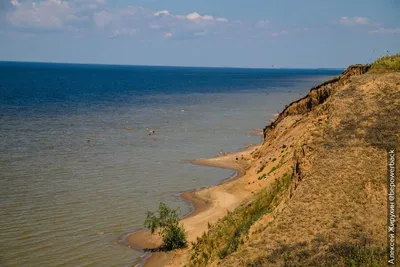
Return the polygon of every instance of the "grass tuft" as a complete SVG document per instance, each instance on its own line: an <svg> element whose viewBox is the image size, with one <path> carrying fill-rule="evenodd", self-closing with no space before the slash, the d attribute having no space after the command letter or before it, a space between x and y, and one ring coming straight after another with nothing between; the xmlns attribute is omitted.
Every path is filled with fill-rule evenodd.
<svg viewBox="0 0 400 267"><path fill-rule="evenodd" d="M267 177L267 176L268 175L264 174L260 176L259 175L258 180L261 180Z"/></svg>
<svg viewBox="0 0 400 267"><path fill-rule="evenodd" d="M257 174L261 173L264 169L266 166L264 163L257 172Z"/></svg>

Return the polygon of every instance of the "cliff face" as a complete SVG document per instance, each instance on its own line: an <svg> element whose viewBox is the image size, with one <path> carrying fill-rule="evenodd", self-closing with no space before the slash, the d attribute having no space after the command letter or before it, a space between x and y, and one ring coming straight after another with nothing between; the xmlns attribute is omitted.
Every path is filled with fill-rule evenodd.
<svg viewBox="0 0 400 267"><path fill-rule="evenodd" d="M337 88L341 87L350 82L350 78L353 76L361 75L365 73L370 69L370 65L352 65L347 68L341 75L325 82L315 87L311 88L310 92L304 97L298 100L293 102L286 107L279 115L274 122L264 128L264 140L270 131L281 121L287 116L304 114L312 110L317 106L325 102L325 101Z"/></svg>
<svg viewBox="0 0 400 267"><path fill-rule="evenodd" d="M346 266L350 264L357 266L386 266L386 245L387 149L397 147L400 125L400 72L369 74L370 65L355 65L350 67L339 76L311 89L308 95L288 105L271 124L264 127L264 143L250 155L255 159L250 164L243 179L243 189L257 182L260 188L249 203L236 209L229 216L210 228L209 233L200 238L192 250L189 266L332 266ZM255 211L253 203L263 203L263 209ZM244 218L257 218L250 221ZM270 191L263 191L262 186Z"/></svg>
<svg viewBox="0 0 400 267"><path fill-rule="evenodd" d="M400 72L380 74L368 74L369 65L356 65L350 67L339 76L311 89L308 95L290 104L271 124L264 128L264 142L260 149L252 154L258 162L270 159L272 154L277 157L276 162L286 155L286 159L280 168L293 169L293 175L287 198L281 198L281 204L254 224L249 232L247 241L234 253L210 265L212 266L328 266L332 264L344 266L352 262L358 266L386 266L387 173L386 162L388 149L398 147L399 143L400 115ZM267 179L281 179L278 174ZM289 147L286 153L281 147ZM269 174L271 169L266 168Z"/></svg>
<svg viewBox="0 0 400 267"><path fill-rule="evenodd" d="M306 96L288 105L271 124L264 128L264 142L251 151L239 153L248 153L240 160L232 158L235 164L244 164L245 175L220 187L214 191L232 199L238 198L232 207L226 215L207 224L207 230L193 242L190 248L174 254L169 266L330 266L386 266L387 210L387 151L399 145L400 113L400 55L395 58L385 58L378 62L382 72L368 72L377 65L352 65L339 76L311 89ZM222 201L212 200L209 194L204 196L218 207ZM387 64L397 71L387 72Z"/></svg>

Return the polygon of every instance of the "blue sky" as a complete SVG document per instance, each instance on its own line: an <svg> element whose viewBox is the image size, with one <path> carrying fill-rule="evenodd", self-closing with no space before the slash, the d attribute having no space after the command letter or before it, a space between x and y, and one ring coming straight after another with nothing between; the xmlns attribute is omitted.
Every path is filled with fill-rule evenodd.
<svg viewBox="0 0 400 267"><path fill-rule="evenodd" d="M0 60L146 65L257 67L274 67L315 68L322 67L341 68L356 63L366 63L384 54L400 52L400 1L394 0L368 1L350 0L303 0L241 0L67 0L0 0Z"/></svg>

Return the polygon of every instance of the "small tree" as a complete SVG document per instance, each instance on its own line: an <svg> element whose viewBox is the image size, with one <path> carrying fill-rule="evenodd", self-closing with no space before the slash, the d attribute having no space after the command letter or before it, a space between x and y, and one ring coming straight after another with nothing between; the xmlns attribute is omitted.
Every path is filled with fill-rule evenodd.
<svg viewBox="0 0 400 267"><path fill-rule="evenodd" d="M167 250L171 250L186 247L187 245L186 234L183 228L179 223L179 209L174 210L169 208L165 203L160 202L158 210L158 217L152 212L147 212L147 216L144 225L146 228L150 229L152 234L158 230L158 234L162 237L163 241L163 248Z"/></svg>

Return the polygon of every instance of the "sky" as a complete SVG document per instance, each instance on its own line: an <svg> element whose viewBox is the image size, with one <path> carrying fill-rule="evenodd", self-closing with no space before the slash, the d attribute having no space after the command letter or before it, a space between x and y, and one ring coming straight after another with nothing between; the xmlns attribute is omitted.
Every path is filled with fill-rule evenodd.
<svg viewBox="0 0 400 267"><path fill-rule="evenodd" d="M75 0L0 0L0 61L25 61L139 65L228 67L274 68L343 68L356 63L368 63L380 56L400 52L400 1L395 0L251 0Z"/></svg>

